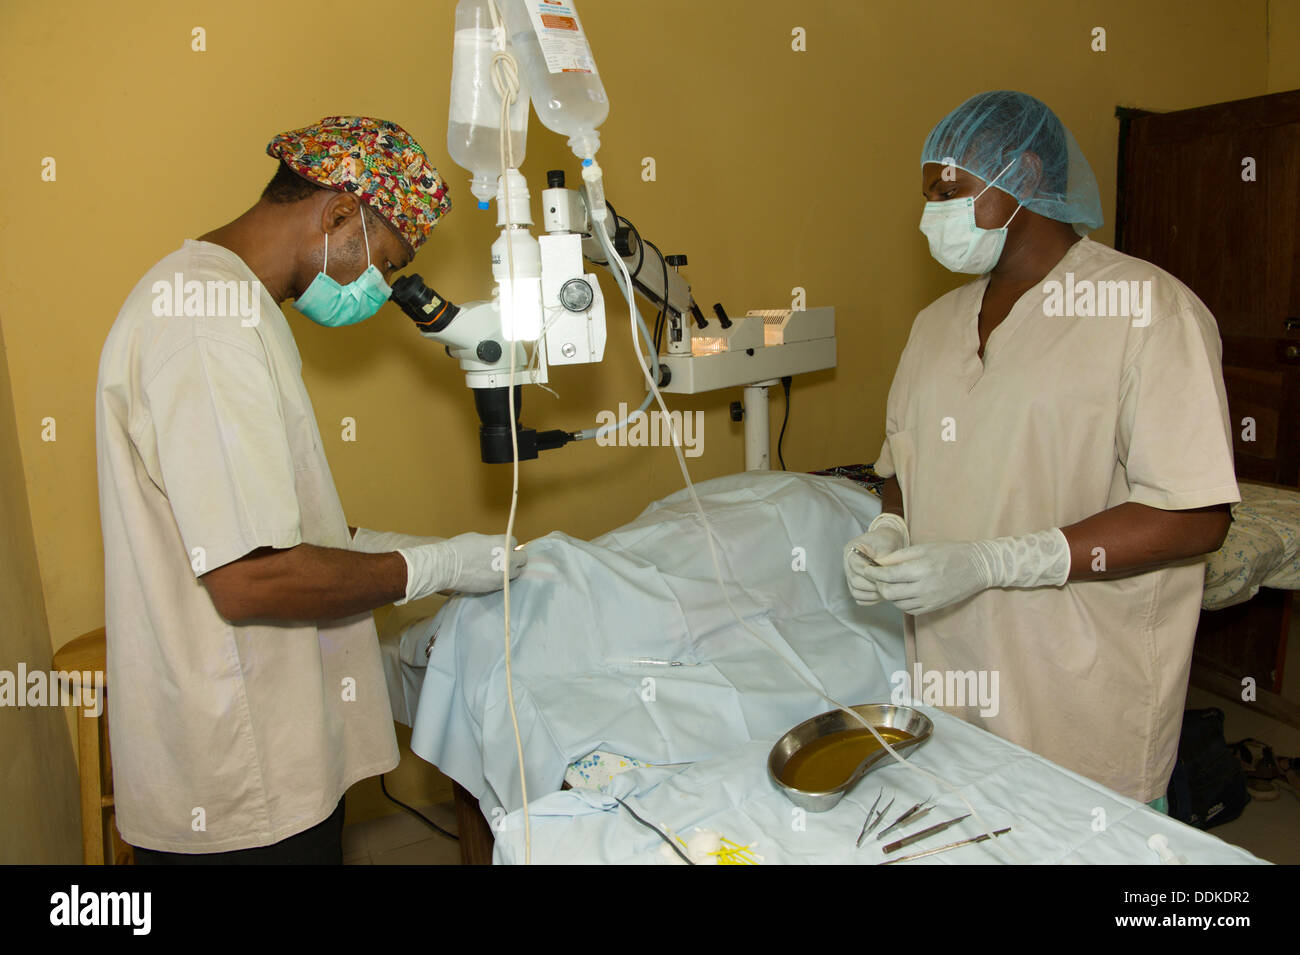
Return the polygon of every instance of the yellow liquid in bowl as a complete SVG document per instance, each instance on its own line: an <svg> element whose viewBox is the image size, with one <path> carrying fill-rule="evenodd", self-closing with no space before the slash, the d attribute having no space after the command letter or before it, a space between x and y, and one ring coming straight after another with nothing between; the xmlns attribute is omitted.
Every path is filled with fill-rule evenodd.
<svg viewBox="0 0 1300 955"><path fill-rule="evenodd" d="M861 763L873 752L878 752L883 749L870 732L864 729L839 731L817 739L807 744L792 756L779 773L782 782L793 788L807 792L824 792L836 789L845 783ZM914 738L911 734L890 727L876 727L877 732L893 747Z"/></svg>

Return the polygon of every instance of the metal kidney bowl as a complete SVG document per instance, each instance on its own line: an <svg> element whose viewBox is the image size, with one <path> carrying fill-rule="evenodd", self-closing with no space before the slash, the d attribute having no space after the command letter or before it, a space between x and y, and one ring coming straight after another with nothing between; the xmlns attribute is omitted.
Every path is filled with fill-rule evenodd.
<svg viewBox="0 0 1300 955"><path fill-rule="evenodd" d="M876 766L895 761L882 747L869 756L853 775L837 788L823 792L808 792L794 788L783 781L780 775L790 759L803 748L815 740L841 732L864 729L863 725L838 708L803 721L782 736L769 753L768 768L770 778L795 804L813 812L829 811ZM931 737L933 730L932 720L913 708L890 704L863 704L850 708L878 730L888 728L907 733L913 738L890 746L904 757Z"/></svg>

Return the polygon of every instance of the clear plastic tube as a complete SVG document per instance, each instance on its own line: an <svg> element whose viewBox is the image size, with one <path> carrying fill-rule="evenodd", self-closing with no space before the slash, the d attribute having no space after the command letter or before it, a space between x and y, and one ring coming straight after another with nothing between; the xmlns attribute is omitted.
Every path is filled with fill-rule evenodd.
<svg viewBox="0 0 1300 955"><path fill-rule="evenodd" d="M656 382L660 376L658 356L655 349L653 337L648 328L636 305L634 288L626 283L620 270L614 269L612 274L616 284L627 300L629 309L635 320L651 354ZM654 392L649 390L637 409L621 420L603 427L587 429L577 433L574 440L587 440L599 438L605 435L625 428L633 415L644 412L653 400ZM612 248L603 228L598 227L595 231L603 241L602 246L608 254L616 254Z"/></svg>

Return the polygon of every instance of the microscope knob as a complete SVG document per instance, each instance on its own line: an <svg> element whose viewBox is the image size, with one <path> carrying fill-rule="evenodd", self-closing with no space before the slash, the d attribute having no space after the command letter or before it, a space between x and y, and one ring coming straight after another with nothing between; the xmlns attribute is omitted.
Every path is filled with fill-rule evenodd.
<svg viewBox="0 0 1300 955"><path fill-rule="evenodd" d="M594 300L594 293L589 283L584 279L575 277L565 282L561 287L558 294L560 302L566 310L573 312L581 312L590 308Z"/></svg>
<svg viewBox="0 0 1300 955"><path fill-rule="evenodd" d="M548 188L563 188L565 185L565 174L563 170L558 169L556 170L548 170L547 177Z"/></svg>
<svg viewBox="0 0 1300 955"><path fill-rule="evenodd" d="M686 266L688 263L686 254L673 254L665 257L665 261L668 266L675 268Z"/></svg>
<svg viewBox="0 0 1300 955"><path fill-rule="evenodd" d="M500 360L502 353L502 349L500 344L493 340L484 340L479 343L476 349L476 354L479 360L487 364L493 364Z"/></svg>
<svg viewBox="0 0 1300 955"><path fill-rule="evenodd" d="M613 239L613 244L616 250L621 257L626 257L631 255L635 251L632 241L632 237L630 229L625 226L619 225L616 229Z"/></svg>
<svg viewBox="0 0 1300 955"><path fill-rule="evenodd" d="M743 420L744 414L744 409L741 401L734 401L730 403L730 417L733 422L739 422Z"/></svg>

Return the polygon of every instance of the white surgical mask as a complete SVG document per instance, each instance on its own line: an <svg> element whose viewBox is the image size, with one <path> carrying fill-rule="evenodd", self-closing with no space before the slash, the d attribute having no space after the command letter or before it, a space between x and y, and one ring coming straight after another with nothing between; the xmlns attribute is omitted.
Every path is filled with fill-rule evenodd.
<svg viewBox="0 0 1300 955"><path fill-rule="evenodd" d="M920 229L928 239L931 253L934 259L951 271L980 275L987 273L998 263L1004 246L1010 222L1020 210L1020 204L1002 228L989 230L978 227L975 220L974 204L1017 160L1013 160L975 197L967 197L943 201L927 201L921 218Z"/></svg>

